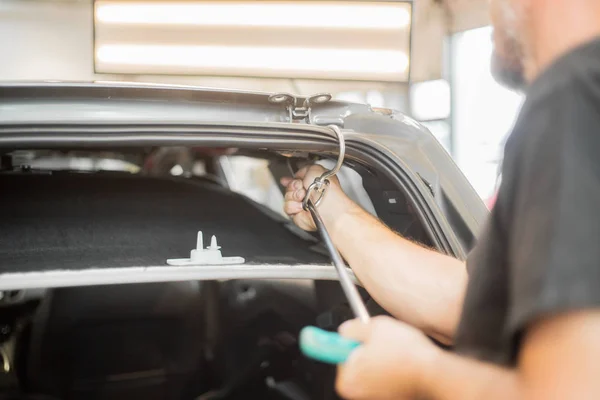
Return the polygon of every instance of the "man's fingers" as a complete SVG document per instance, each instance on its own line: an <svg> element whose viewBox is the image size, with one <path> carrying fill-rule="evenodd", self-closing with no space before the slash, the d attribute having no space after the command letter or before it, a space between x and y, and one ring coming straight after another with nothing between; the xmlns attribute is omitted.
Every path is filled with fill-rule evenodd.
<svg viewBox="0 0 600 400"><path fill-rule="evenodd" d="M283 177L279 180L282 186L288 187L292 181L296 185L295 181L298 181L300 185L303 185L302 181L306 176L308 172L312 169L316 174L316 176L320 175L326 170L322 166L318 165L308 165L300 169L295 173L294 177Z"/></svg>
<svg viewBox="0 0 600 400"><path fill-rule="evenodd" d="M280 183L284 186L285 186L287 190L297 190L303 188L303 183L301 179L296 179L288 177L287 177L280 179Z"/></svg>
<svg viewBox="0 0 600 400"><path fill-rule="evenodd" d="M303 167L296 172L295 174L295 178L302 179L304 178L311 165L310 165Z"/></svg>
<svg viewBox="0 0 600 400"><path fill-rule="evenodd" d="M306 194L306 191L303 189L299 189L301 190L295 190L297 191L293 192L293 200L300 202L302 202Z"/></svg>
<svg viewBox="0 0 600 400"><path fill-rule="evenodd" d="M292 179L287 181L287 190L284 197L286 201L302 201L305 195L306 191L304 190L302 181L298 179Z"/></svg>
<svg viewBox="0 0 600 400"><path fill-rule="evenodd" d="M315 229L306 218L306 216L299 212L294 215L293 215L292 219L297 226L306 231L314 231ZM301 203L299 206L301 211L302 209L303 211Z"/></svg>
<svg viewBox="0 0 600 400"><path fill-rule="evenodd" d="M365 367L365 363L369 359L363 355L364 350L359 347L351 353L346 362L337 366L337 375L335 384L336 390L341 397L348 400L359 399L367 399L370 397L364 393L368 383L361 379L361 373Z"/></svg>
<svg viewBox="0 0 600 400"><path fill-rule="evenodd" d="M362 342L368 342L373 334L378 331L379 332L392 329L397 329L401 325L407 326L406 324L391 317L387 316L377 316L370 319L370 321L366 324L357 319L350 320L343 323L338 330L342 336Z"/></svg>
<svg viewBox="0 0 600 400"><path fill-rule="evenodd" d="M290 177L284 177L280 179L280 184L285 187L289 189L298 189L303 187L303 184L301 179L294 178Z"/></svg>
<svg viewBox="0 0 600 400"><path fill-rule="evenodd" d="M303 211L302 204L299 202L295 202L289 201L284 204L284 212L288 215L295 215Z"/></svg>
<svg viewBox="0 0 600 400"><path fill-rule="evenodd" d="M338 330L342 336L362 342L367 341L369 336L372 329L371 324L366 324L357 319L354 319L343 323Z"/></svg>
<svg viewBox="0 0 600 400"><path fill-rule="evenodd" d="M301 190L289 191L287 191L284 197L285 201L303 202L302 201L306 193L306 191L302 189Z"/></svg>
<svg viewBox="0 0 600 400"><path fill-rule="evenodd" d="M289 184L291 182L295 179L291 177L282 177L280 180L280 184L285 187L287 187Z"/></svg>
<svg viewBox="0 0 600 400"><path fill-rule="evenodd" d="M292 180L288 186L289 191L290 190L295 190L295 191L299 190L303 190L304 188L302 180L298 179L294 179L293 182Z"/></svg>

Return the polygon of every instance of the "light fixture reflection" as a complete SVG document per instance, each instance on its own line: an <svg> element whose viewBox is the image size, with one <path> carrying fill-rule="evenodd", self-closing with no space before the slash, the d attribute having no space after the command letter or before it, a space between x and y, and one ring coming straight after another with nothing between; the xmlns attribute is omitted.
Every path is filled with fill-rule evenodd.
<svg viewBox="0 0 600 400"><path fill-rule="evenodd" d="M134 45L106 44L97 49L97 60L105 64L170 67L181 67L207 69L263 70L284 71L315 71L342 72L364 74L403 74L408 68L409 60L404 52L397 50L351 49L272 47L189 46L169 45Z"/></svg>
<svg viewBox="0 0 600 400"><path fill-rule="evenodd" d="M281 2L205 2L187 3L181 2L147 3L98 1L96 7L96 18L98 22L110 24L190 25L212 26L271 27L314 28L384 30L405 28L409 25L411 17L408 6L401 3L355 3L350 2L328 3L308 1L291 3Z"/></svg>

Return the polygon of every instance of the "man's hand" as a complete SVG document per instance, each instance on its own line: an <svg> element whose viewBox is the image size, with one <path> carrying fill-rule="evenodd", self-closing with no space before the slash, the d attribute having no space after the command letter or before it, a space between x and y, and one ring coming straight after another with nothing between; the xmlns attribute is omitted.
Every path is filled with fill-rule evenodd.
<svg viewBox="0 0 600 400"><path fill-rule="evenodd" d="M287 188L285 199L284 210L293 220L299 227L307 231L315 231L316 227L312 218L309 212L303 209L302 202L306 194L306 189L313 183L315 179L323 174L326 170L322 167L318 165L313 165L301 169L297 172L295 178L287 177L281 179L281 184ZM343 193L337 177L329 178L330 184L323 199L318 208L320 213L329 229L336 219L354 207L358 207Z"/></svg>
<svg viewBox="0 0 600 400"><path fill-rule="evenodd" d="M510 400L600 399L600 382L597 377L600 366L600 312L596 309L563 313L536 320L528 326L523 336L518 363L513 369L472 359L439 349L418 331L409 326L386 317L373 318L367 326L357 321L350 321L340 326L340 334L361 341L363 345L352 352L346 363L339 367L336 387L341 396L348 400L368 399L372 400L395 399L476 400Z"/></svg>
<svg viewBox="0 0 600 400"><path fill-rule="evenodd" d="M360 347L353 351L345 364L339 366L336 387L339 394L346 399L367 399L372 400L395 399L407 399L418 398L421 393L424 378L442 350L437 347L420 331L406 324L388 317L375 317L367 325L357 320L345 322L339 329L340 334L346 337L357 340L363 343Z"/></svg>
<svg viewBox="0 0 600 400"><path fill-rule="evenodd" d="M376 218L362 209L345 195L337 179L332 177L323 201L318 205L318 210L336 246L365 288L379 304L395 317L421 330L430 336L444 343L451 343L459 319L467 281L466 269L463 262L430 250L404 239L389 229ZM308 188L325 170L322 166L314 165L298 171L295 178L284 178L280 181L286 188L284 210L300 228L309 231L316 230L311 214L302 208L302 201Z"/></svg>

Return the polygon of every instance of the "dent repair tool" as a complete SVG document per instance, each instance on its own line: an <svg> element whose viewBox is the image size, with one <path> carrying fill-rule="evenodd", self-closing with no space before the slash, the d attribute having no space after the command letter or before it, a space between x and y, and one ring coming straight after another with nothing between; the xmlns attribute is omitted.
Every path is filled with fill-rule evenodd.
<svg viewBox="0 0 600 400"><path fill-rule="evenodd" d="M336 135L340 144L340 149L337 165L331 170L326 172L316 179L309 187L303 201L303 208L310 212L319 233L329 253L333 264L338 274L341 286L353 312L363 323L368 323L370 317L363 301L349 274L345 264L334 244L317 210L317 206L323 198L330 183L328 179L336 174L343 164L345 152L345 142L340 129L334 125L329 126ZM300 348L305 355L319 361L331 364L344 363L352 351L360 346L360 342L345 338L334 332L326 331L316 327L309 326L302 329L300 336ZM313 192L317 196L313 203Z"/></svg>

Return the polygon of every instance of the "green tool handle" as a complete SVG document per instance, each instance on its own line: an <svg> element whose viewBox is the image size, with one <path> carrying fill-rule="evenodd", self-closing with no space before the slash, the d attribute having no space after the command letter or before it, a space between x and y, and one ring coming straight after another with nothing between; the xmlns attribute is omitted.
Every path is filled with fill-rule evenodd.
<svg viewBox="0 0 600 400"><path fill-rule="evenodd" d="M344 363L352 351L359 347L361 343L350 339L345 338L335 332L331 332L309 326L302 329L299 336L300 344L300 348L303 354L310 358L329 364L337 364Z"/></svg>

